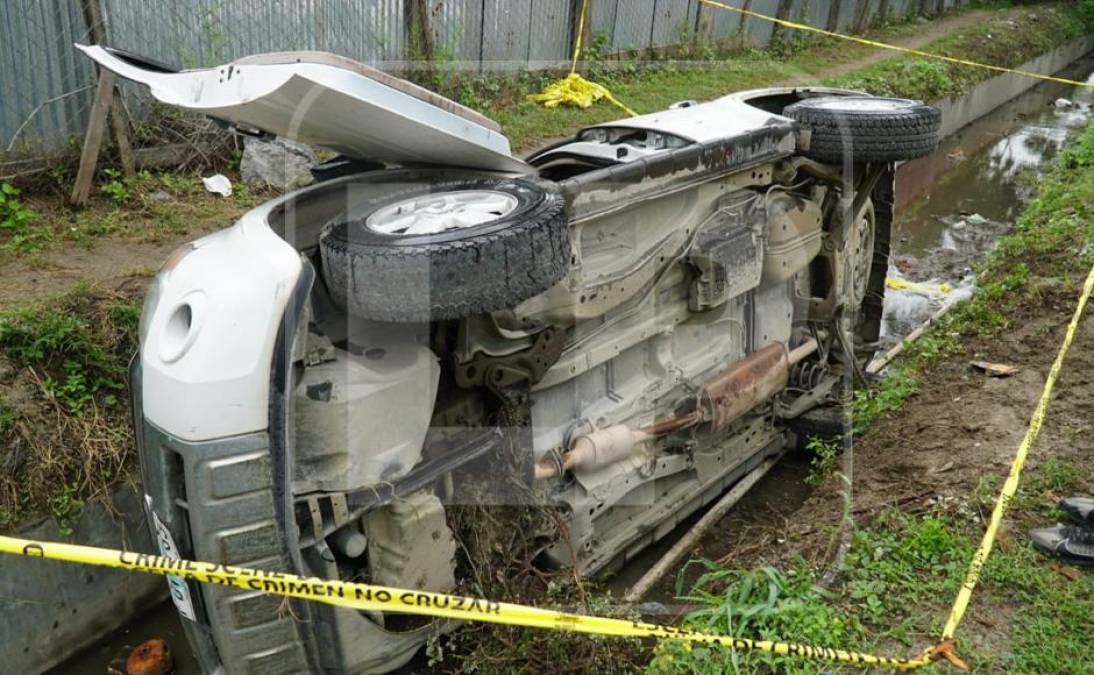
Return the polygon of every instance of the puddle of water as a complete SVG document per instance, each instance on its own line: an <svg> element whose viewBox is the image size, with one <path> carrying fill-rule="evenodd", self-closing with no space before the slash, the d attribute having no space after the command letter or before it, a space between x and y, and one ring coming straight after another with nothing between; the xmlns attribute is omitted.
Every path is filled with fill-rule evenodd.
<svg viewBox="0 0 1094 675"><path fill-rule="evenodd" d="M148 639L159 638L167 641L175 663L175 675L201 675L200 666L191 653L177 613L170 602L164 602L117 632L109 636L71 660L50 671L51 675L104 675L111 666L123 673L125 660L132 649Z"/></svg>
<svg viewBox="0 0 1094 675"><path fill-rule="evenodd" d="M1028 189L1029 177L1054 159L1072 132L1085 126L1094 114L1094 90L1047 83L1038 86L984 118L947 139L933 156L903 165L898 172L898 218L893 231L893 254L889 276L897 279L948 285L952 292L930 294L889 289L886 294L883 335L894 341L912 330L946 302L968 296L974 283L972 268L1013 224ZM1087 58L1065 70L1069 77L1084 77L1094 83L1094 60ZM1057 108L1053 103L1062 97L1075 105Z"/></svg>

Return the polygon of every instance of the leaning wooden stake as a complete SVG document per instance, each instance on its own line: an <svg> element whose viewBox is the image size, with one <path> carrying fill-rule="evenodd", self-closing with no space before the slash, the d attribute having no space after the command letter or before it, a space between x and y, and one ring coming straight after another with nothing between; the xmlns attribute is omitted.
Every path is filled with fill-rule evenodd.
<svg viewBox="0 0 1094 675"><path fill-rule="evenodd" d="M866 369L866 373L872 375L879 372L917 339L923 335L927 329L935 324L954 307L963 301L958 300L944 305L923 323L887 352L873 359Z"/></svg>
<svg viewBox="0 0 1094 675"><path fill-rule="evenodd" d="M632 586L624 596L623 601L627 603L637 602L661 579L698 540L708 530L723 517L747 492L755 484L777 463L781 454L766 459L755 469L743 478L717 503Z"/></svg>
<svg viewBox="0 0 1094 675"><path fill-rule="evenodd" d="M104 69L100 69L99 80L89 118L76 179L71 197L72 206L83 207L90 196L91 186L106 127L107 116L114 92L115 77L113 73Z"/></svg>

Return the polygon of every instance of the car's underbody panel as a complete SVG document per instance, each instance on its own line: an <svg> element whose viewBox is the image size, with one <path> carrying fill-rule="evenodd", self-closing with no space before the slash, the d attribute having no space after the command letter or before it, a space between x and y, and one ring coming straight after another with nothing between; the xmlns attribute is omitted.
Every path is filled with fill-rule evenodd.
<svg viewBox="0 0 1094 675"><path fill-rule="evenodd" d="M279 57L236 62L231 71L278 67L279 84L260 95L262 112L239 94L192 91L183 105L225 118L394 163L458 164L464 169L390 168L329 180L272 201L243 216L235 226L181 251L163 268L146 307L140 361L135 371L135 410L149 504L182 555L219 562L438 591L464 589L461 563L469 553L467 509L538 509L554 515L524 535L538 565L570 567L587 574L621 565L793 440L787 421L838 396L852 362L848 347L860 303L884 289L866 268L876 239L886 245L891 209L891 163L855 166L851 173L801 156L809 138L797 123L770 110L833 91L783 89L741 94L588 129L521 162L508 156L508 144L484 123L481 137L436 145L405 137L424 117L396 123L383 131L346 127L310 108L289 126L285 112L323 81L322 97L343 96L331 61ZM402 665L428 637L456 626L319 606L284 608L269 597L194 586L196 620L186 626L207 671L245 672L386 671ZM184 88L142 70L132 74L164 99L182 96ZM352 97L364 98L361 81L400 91L350 68ZM465 125L476 120L444 105L436 110ZM188 75L198 89L216 70ZM309 80L298 92L281 85Z"/></svg>

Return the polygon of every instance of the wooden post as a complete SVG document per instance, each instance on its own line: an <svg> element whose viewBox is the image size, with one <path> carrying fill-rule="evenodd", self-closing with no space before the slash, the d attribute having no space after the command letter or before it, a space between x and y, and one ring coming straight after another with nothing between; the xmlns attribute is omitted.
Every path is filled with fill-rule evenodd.
<svg viewBox="0 0 1094 675"><path fill-rule="evenodd" d="M584 0L570 0L570 50L567 56L568 61L573 55L579 29L582 31L580 36L582 53L578 55L578 69L582 70L583 57L591 45L592 35L592 17L594 0L590 0L586 12L584 25L581 27L581 14L584 4ZM530 29L535 31L535 26Z"/></svg>
<svg viewBox="0 0 1094 675"><path fill-rule="evenodd" d="M826 29L830 32L834 32L839 30L839 23L841 4L841 0L830 0L829 11L826 24Z"/></svg>
<svg viewBox="0 0 1094 675"><path fill-rule="evenodd" d="M696 36L702 40L709 40L713 34L715 16L717 11L723 11L706 4L700 4L698 8L696 20Z"/></svg>
<svg viewBox="0 0 1094 675"><path fill-rule="evenodd" d="M776 18L786 21L790 19L791 12L793 8L793 0L780 0L776 13ZM791 30L779 24L775 24L775 29L773 33L773 40L777 39L781 40L785 35L791 34Z"/></svg>
<svg viewBox="0 0 1094 675"><path fill-rule="evenodd" d="M106 119L114 91L115 77L113 73L100 68L98 84L87 127L78 171L71 198L72 206L83 207L88 200L105 129Z"/></svg>
<svg viewBox="0 0 1094 675"><path fill-rule="evenodd" d="M740 22L738 28L738 35L744 40L747 34L747 28L750 17L742 14L740 17ZM742 7L743 10L750 11L752 7L752 0L744 0Z"/></svg>
<svg viewBox="0 0 1094 675"><path fill-rule="evenodd" d="M867 27L870 5L870 0L857 0L856 10L853 21L852 32L859 34L863 33Z"/></svg>
<svg viewBox="0 0 1094 675"><path fill-rule="evenodd" d="M406 42L405 58L412 63L410 72L422 75L427 75L431 72L434 58L434 44L428 0L405 0L404 5L404 26Z"/></svg>
<svg viewBox="0 0 1094 675"><path fill-rule="evenodd" d="M880 0L877 21L878 24L884 24L888 22L889 6L890 0Z"/></svg>
<svg viewBox="0 0 1094 675"><path fill-rule="evenodd" d="M119 155L119 160L126 175L132 176L136 174L136 168L123 107L120 96L115 89L110 93L113 105L109 110L112 132ZM107 39L99 0L82 0L81 4L85 21L87 25L89 34L93 42L100 45L107 45Z"/></svg>

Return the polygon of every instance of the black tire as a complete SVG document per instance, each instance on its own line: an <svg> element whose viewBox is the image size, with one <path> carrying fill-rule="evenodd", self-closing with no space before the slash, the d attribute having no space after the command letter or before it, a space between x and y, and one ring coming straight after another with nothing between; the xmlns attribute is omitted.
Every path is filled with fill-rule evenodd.
<svg viewBox="0 0 1094 675"><path fill-rule="evenodd" d="M913 100L864 96L829 96L807 99L786 107L782 115L797 121L811 132L810 148L802 153L807 157L824 163L841 164L848 153L854 163L884 163L905 161L929 155L937 148L940 140L941 113L938 109Z"/></svg>
<svg viewBox="0 0 1094 675"><path fill-rule="evenodd" d="M412 185L367 199L330 221L319 238L324 278L334 301L353 316L390 322L421 322L459 318L512 307L554 285L567 274L571 255L564 201L556 189L525 180L474 176L453 177L451 172L423 175L417 172ZM410 199L466 190L501 192L517 201L502 217L475 225L433 234L384 234L370 227L368 217L382 208ZM398 182L398 174L391 175L392 182Z"/></svg>
<svg viewBox="0 0 1094 675"><path fill-rule="evenodd" d="M807 451L810 439L817 438L825 442L841 441L849 434L851 427L850 412L845 406L835 405L830 405L825 407L815 408L788 422L788 427L796 436L796 446L798 450Z"/></svg>

